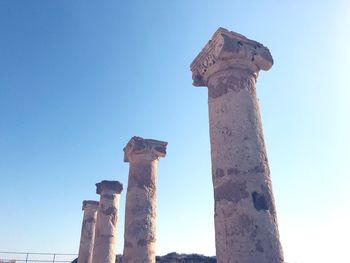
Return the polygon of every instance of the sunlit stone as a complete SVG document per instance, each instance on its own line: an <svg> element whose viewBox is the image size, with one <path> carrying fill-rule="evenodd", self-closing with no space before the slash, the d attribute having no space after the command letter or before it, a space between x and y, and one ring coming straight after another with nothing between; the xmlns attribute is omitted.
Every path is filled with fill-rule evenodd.
<svg viewBox="0 0 350 263"><path fill-rule="evenodd" d="M268 49L258 42L248 39L242 35L219 28L208 43L191 64L191 70L193 74L193 86L208 86L208 94L212 171L215 205L215 222L216 254L218 263L278 263L283 262L283 256L279 238L276 214L269 169L266 152L256 91L256 82L260 69L267 70L273 66L273 59Z"/></svg>
<svg viewBox="0 0 350 263"><path fill-rule="evenodd" d="M117 226L120 195L123 188L122 184L117 181L102 181L96 184L96 193L100 195L100 200L97 215L95 231L95 237L93 255L93 263L115 263L116 257Z"/></svg>
<svg viewBox="0 0 350 263"><path fill-rule="evenodd" d="M83 218L81 234L80 245L78 259L78 263L91 263L92 261L93 249L94 245L95 229L96 219L99 202L90 200L84 200L83 203L82 210L84 211Z"/></svg>
<svg viewBox="0 0 350 263"><path fill-rule="evenodd" d="M155 244L156 240L156 183L158 160L166 155L166 150L167 142L165 142L137 137L133 137L128 143L124 149L124 161L130 164L128 184L126 199L125 224L124 241L123 263L154 263L156 258Z"/></svg>

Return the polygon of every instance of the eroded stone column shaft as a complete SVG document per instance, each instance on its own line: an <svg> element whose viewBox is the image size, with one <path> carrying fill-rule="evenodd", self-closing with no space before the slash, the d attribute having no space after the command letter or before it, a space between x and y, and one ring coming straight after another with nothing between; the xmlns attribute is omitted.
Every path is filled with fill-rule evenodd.
<svg viewBox="0 0 350 263"><path fill-rule="evenodd" d="M156 185L157 169L159 157L164 157L166 153L166 147L167 143L159 141L140 138L141 137L133 137L124 149L125 153L125 161L130 163L128 185L126 197L125 223L124 242L123 263L154 263L156 256L155 246L156 238Z"/></svg>
<svg viewBox="0 0 350 263"><path fill-rule="evenodd" d="M117 228L120 194L123 188L121 183L117 181L103 181L96 184L96 193L100 195L100 201L98 209L96 222L95 233L95 238L93 256L93 263L115 263L116 257Z"/></svg>
<svg viewBox="0 0 350 263"><path fill-rule="evenodd" d="M283 256L279 238L276 215L269 170L263 135L258 103L256 96L256 79L260 69L268 69L272 66L273 60L267 49L260 44L235 33L220 28L214 35L212 40L203 50L191 66L194 76L194 85L208 86L208 95L212 168L212 177L214 190L215 210L215 230L216 254L218 263L283 263ZM198 61L206 59L206 63Z"/></svg>
<svg viewBox="0 0 350 263"><path fill-rule="evenodd" d="M93 249L94 245L95 229L96 219L99 202L95 201L88 200L84 200L83 203L82 210L84 211L83 218L82 226L80 243L78 259L78 263L91 263L92 261Z"/></svg>

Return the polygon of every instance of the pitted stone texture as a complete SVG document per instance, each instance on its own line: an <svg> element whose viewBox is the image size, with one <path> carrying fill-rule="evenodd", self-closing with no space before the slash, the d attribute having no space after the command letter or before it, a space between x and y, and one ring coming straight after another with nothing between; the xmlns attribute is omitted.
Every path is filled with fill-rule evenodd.
<svg viewBox="0 0 350 263"><path fill-rule="evenodd" d="M83 211L90 208L96 208L96 211L99 204L99 202L98 201L90 200L84 200L82 204L82 211Z"/></svg>
<svg viewBox="0 0 350 263"><path fill-rule="evenodd" d="M273 60L267 48L238 34L220 28L214 35L213 39L203 50L191 65L195 83L193 85L208 86L208 96L213 188L214 186L216 255L218 263L283 263L283 255L279 238L275 208L272 191L269 167L267 159L258 103L256 96L256 79L260 69L268 69L272 66ZM212 55L215 61L211 64L206 63Z"/></svg>
<svg viewBox="0 0 350 263"><path fill-rule="evenodd" d="M247 69L253 72L258 72L260 69L265 70L269 70L273 64L273 59L268 49L258 42L249 39L244 36L234 32L231 32L223 28L219 28L214 34L212 38L191 64L191 69L193 76L193 86L207 86L207 82L211 75L217 72L225 69L236 68Z"/></svg>
<svg viewBox="0 0 350 263"><path fill-rule="evenodd" d="M123 190L123 186L120 182L116 181L112 181L104 180L99 183L96 184L96 192L97 194L101 194L104 190L110 190L118 194Z"/></svg>
<svg viewBox="0 0 350 263"><path fill-rule="evenodd" d="M283 262L283 258L279 240L274 202L272 195L270 175L266 154L258 106L255 91L255 75L236 81L236 89L227 88L227 92L217 97L209 96L209 109L213 180L215 200L215 221L217 256L218 262L228 263L235 262L264 263ZM211 78L209 82L209 95L211 90L226 77L232 76L231 71L224 71L216 74L216 78Z"/></svg>
<svg viewBox="0 0 350 263"><path fill-rule="evenodd" d="M252 213L245 207L250 205L250 200L243 200L240 205L227 201L216 201L215 210L215 226L217 230L216 239L216 250L218 262L231 263L239 262L246 263L252 263L283 262L279 248L280 244L276 236L278 233L276 228L266 227L270 225L273 219L271 215L267 213Z"/></svg>
<svg viewBox="0 0 350 263"><path fill-rule="evenodd" d="M122 184L117 181L103 181L100 183L96 184L97 188L97 192L100 193L100 202L99 204L96 222L95 238L93 256L93 263L114 263L116 258L116 245L118 214L119 207L120 193L122 190Z"/></svg>
<svg viewBox="0 0 350 263"><path fill-rule="evenodd" d="M84 212L82 226L80 244L79 250L78 263L92 263L92 258L94 245L95 229L96 219L99 202L95 201L88 200L84 200L83 203L82 209Z"/></svg>
<svg viewBox="0 0 350 263"><path fill-rule="evenodd" d="M167 142L160 141L151 139L144 139L141 137L134 136L130 140L124 149L124 161L127 162L132 162L133 159L142 159L153 160L158 159L161 157L165 157L166 153L166 150Z"/></svg>
<svg viewBox="0 0 350 263"><path fill-rule="evenodd" d="M158 160L153 160L155 161L134 164L130 166L129 181L126 200L124 243L124 250L123 263L129 263L154 262L155 258L156 224L156 178L157 166Z"/></svg>
<svg viewBox="0 0 350 263"><path fill-rule="evenodd" d="M156 183L158 160L160 156L165 156L166 148L167 143L153 140L145 140L139 137L133 137L124 150L127 157L126 159L130 164L128 184L126 199L124 243L123 263L154 263L156 258L155 244L156 240Z"/></svg>

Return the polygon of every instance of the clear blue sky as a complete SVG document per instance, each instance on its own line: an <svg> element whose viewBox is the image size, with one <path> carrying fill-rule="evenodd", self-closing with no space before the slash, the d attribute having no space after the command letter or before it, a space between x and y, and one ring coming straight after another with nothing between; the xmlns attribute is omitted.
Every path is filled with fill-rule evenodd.
<svg viewBox="0 0 350 263"><path fill-rule="evenodd" d="M0 177L1 181L0 202L0 250L77 253L82 219L81 202L85 199L99 199L95 192L95 183L103 179L120 180L126 188L129 164L123 162L123 147L133 135L168 141L168 156L160 161L158 177L158 221L157 252L161 255L173 251L189 253L194 252L210 255L214 254L213 202L206 88L193 88L189 65L219 26L241 33L268 46L276 63L269 72L261 72L257 87L269 160L271 169L282 243L287 262L345 262L350 259L347 253L350 221L349 170L350 33L350 5L347 0L312 1L220 1L200 0L158 1L14 0L0 0ZM118 243L118 252L122 252L125 190L121 197Z"/></svg>

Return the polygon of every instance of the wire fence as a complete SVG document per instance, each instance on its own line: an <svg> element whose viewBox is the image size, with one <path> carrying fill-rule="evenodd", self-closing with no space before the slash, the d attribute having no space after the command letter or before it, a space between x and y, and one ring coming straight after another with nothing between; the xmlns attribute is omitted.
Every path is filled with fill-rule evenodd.
<svg viewBox="0 0 350 263"><path fill-rule="evenodd" d="M77 258L77 254L73 254L51 253L42 253L20 252L10 252L0 251L0 263L14 263L18 262L35 263L52 262L50 263L69 263L73 261L73 260Z"/></svg>

